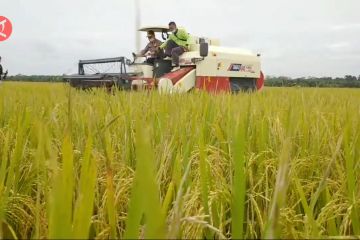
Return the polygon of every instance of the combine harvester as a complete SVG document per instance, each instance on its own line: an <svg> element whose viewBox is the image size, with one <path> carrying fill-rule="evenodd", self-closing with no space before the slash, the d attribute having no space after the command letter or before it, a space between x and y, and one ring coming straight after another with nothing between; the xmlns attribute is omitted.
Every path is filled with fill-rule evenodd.
<svg viewBox="0 0 360 240"><path fill-rule="evenodd" d="M117 87L124 90L157 89L162 93L182 93L191 91L193 89L198 89L216 93L221 92L257 91L262 89L264 85L264 76L261 69L260 55L244 50L233 48L227 48L219 46L219 41L215 39L202 38L191 36L188 41L189 47L189 51L185 52L180 58L180 69L174 71L170 60L161 59L155 61L154 65L144 62L145 58L136 58L132 61L124 57L89 60L80 60L78 66L78 74L63 76L64 81L69 82L71 86L82 89L86 89L94 87L104 87L108 88ZM152 30L157 33L161 33L164 40L168 38L169 29L165 27L148 27L139 29L139 31L146 32ZM99 70L98 66L103 66L107 64L113 65L105 70ZM111 73L107 72L114 67L116 67L115 71ZM85 69L91 70L93 74L87 74Z"/></svg>

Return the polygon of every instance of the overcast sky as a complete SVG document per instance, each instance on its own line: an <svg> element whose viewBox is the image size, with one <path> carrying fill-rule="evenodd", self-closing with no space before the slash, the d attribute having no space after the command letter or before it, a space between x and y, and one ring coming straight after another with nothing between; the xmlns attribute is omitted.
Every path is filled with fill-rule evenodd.
<svg viewBox="0 0 360 240"><path fill-rule="evenodd" d="M219 38L223 46L246 48L262 55L262 68L267 75L282 75L294 77L305 76L344 76L345 74L360 75L360 0L205 0L141 0L141 25L166 25L171 19L186 28L189 33L199 36ZM135 47L135 11L134 0L0 0L0 14L9 18L13 24L13 35L6 42L0 42L0 54L3 58L2 63L5 69L9 69L9 74L67 74L76 72L76 64L79 59L124 56L130 57Z"/></svg>

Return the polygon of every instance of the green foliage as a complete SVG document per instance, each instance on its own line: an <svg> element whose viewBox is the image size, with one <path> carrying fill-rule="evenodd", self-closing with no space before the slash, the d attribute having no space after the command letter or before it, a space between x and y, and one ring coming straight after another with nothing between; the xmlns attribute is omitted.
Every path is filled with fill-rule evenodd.
<svg viewBox="0 0 360 240"><path fill-rule="evenodd" d="M49 75L17 75L13 76L8 76L6 79L6 81L11 81L28 82L63 82L62 76L58 76L54 75L53 76Z"/></svg>
<svg viewBox="0 0 360 240"><path fill-rule="evenodd" d="M281 76L282 77L268 76L266 77L265 86L282 87L315 87L324 88L322 87L331 88L360 88L360 75L358 79L356 76L347 75L343 78L335 77L337 78L327 77L311 77L293 78Z"/></svg>
<svg viewBox="0 0 360 240"><path fill-rule="evenodd" d="M360 88L360 76L345 75L344 77L306 77L294 78L283 76L266 76L265 86L280 87L315 87L324 88L322 87L331 88ZM17 75L13 76L8 76L7 81L32 82L64 82L61 76L31 75Z"/></svg>

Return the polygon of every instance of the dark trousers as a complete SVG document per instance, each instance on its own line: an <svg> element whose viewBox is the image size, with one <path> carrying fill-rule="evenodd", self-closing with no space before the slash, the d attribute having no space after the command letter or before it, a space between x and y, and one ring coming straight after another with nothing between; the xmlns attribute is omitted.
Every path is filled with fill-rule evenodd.
<svg viewBox="0 0 360 240"><path fill-rule="evenodd" d="M177 66L179 65L179 59L180 55L181 55L185 52L184 48L175 43L173 40L169 40L167 43L165 50L165 55L169 57L172 57L172 63Z"/></svg>
<svg viewBox="0 0 360 240"><path fill-rule="evenodd" d="M145 62L148 64L154 65L154 63L156 59L157 58L147 58Z"/></svg>

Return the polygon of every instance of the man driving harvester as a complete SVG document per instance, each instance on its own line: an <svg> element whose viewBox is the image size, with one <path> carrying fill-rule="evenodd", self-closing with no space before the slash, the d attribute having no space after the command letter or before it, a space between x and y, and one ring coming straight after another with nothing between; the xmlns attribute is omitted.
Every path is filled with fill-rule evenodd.
<svg viewBox="0 0 360 240"><path fill-rule="evenodd" d="M155 37L155 32L151 30L147 32L147 37L149 41L149 42L145 48L138 54L133 53L133 56L136 57L147 57L146 62L153 65L155 60L163 58L163 51L164 50L160 49L160 45L163 43Z"/></svg>
<svg viewBox="0 0 360 240"><path fill-rule="evenodd" d="M160 47L160 49L165 49L165 55L168 57L172 57L172 63L175 68L179 68L179 58L183 53L187 51L189 35L186 31L187 30L178 28L175 22L170 22L169 24L169 28L172 33L169 37Z"/></svg>

